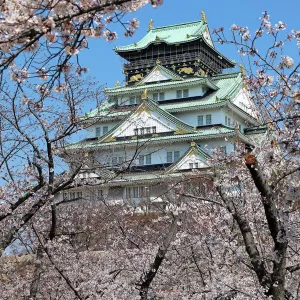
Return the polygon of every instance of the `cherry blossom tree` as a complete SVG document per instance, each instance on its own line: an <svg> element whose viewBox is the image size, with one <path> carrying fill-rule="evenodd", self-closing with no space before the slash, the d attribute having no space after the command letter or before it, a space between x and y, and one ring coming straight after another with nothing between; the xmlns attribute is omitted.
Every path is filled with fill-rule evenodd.
<svg viewBox="0 0 300 300"><path fill-rule="evenodd" d="M184 174L178 182L170 181L166 190L161 195L167 205L147 214L135 214L132 207L109 206L104 199L98 199L101 204L79 201L67 204L54 202L53 194L71 186L84 161L80 161L72 174L55 175L55 170L62 162L55 156L57 149L62 147L67 137L78 130L80 125L80 105L91 92L98 97L99 90L84 87L71 73L74 69L79 73L85 72L78 61L72 62L72 56L84 46L89 35L113 39L117 36L102 27L112 21L106 14L117 13L112 17L119 21L125 11L138 9L149 1L68 2L67 10L60 7L61 1L53 1L47 9L29 7L28 17L34 25L28 29L30 22L18 29L6 28L17 31L8 36L14 43L4 52L2 74L8 72L15 83L15 93L11 93L11 84L2 78L2 90L6 91L1 112L2 166L6 171L4 178L7 182L1 190L2 199L11 201L2 202L1 228L3 249L18 237L33 254L26 262L7 261L3 263L4 275L0 279L6 289L3 298L42 299L274 299L296 299L300 297L299 216L300 181L299 152L299 63L284 51L286 43L299 45L300 32L295 30L287 33L286 25L280 21L272 27L269 15L264 11L258 28L253 34L245 27L232 25L232 38L228 39L223 27L214 31L219 43L237 46L244 63L244 85L262 122L257 128L251 128L253 148L236 142L235 151L224 157L217 148L211 162L212 168L207 174ZM34 60L49 46L47 66L52 62L59 68L36 67ZM27 51L33 44L36 48L28 54L26 70L10 65L19 61L18 51ZM53 114L53 102L65 104L64 114ZM132 20L124 33L131 35L137 25L137 20ZM27 82L32 78L46 82L36 89ZM261 39L269 40L269 47L259 47ZM21 160L25 169L14 168ZM6 130L13 127L14 137ZM151 1L152 5L159 5L160 1ZM30 122L24 122L25 117L30 116ZM40 31L46 25L46 32Z"/></svg>
<svg viewBox="0 0 300 300"><path fill-rule="evenodd" d="M70 176L59 175L62 171L61 163L57 161L58 148L63 148L67 138L81 128L82 103L89 98L99 99L100 91L93 82L85 82L75 78L75 73L79 76L87 72L87 68L80 65L79 52L88 46L89 38L103 38L110 42L117 38L117 33L109 30L108 25L113 22L124 28L126 36L131 36L139 25L139 21L135 19L124 21L126 13L134 11L149 3L156 8L162 1L95 0L89 1L31 1L21 0L19 1L1 1L0 6L0 90L2 95L1 110L1 173L4 184L1 188L1 212L0 219L2 223L0 246L1 252L10 244L24 225L34 217L35 213L51 200L56 193L70 185L80 169L80 164Z"/></svg>

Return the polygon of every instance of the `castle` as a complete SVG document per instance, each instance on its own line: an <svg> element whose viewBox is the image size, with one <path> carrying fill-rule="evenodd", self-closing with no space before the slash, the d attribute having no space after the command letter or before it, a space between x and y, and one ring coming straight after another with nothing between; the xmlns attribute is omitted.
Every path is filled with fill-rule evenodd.
<svg viewBox="0 0 300 300"><path fill-rule="evenodd" d="M106 89L107 101L90 113L85 116L86 132L86 139L67 146L67 151L83 153L88 163L79 176L82 180L94 179L96 184L83 188L78 187L64 194L65 199L83 198L93 200L99 199L111 203L127 203L134 206L142 205L145 210L155 206L165 206L164 197L170 191L170 187L187 179L195 178L210 171L210 156L214 150L221 155L228 155L233 149L237 140L249 147L254 146L251 137L255 133L251 128L259 125L259 120L254 113L253 104L243 83L244 72L242 66L239 72L230 71L236 64L219 52L215 47L211 37L205 15L202 12L202 20L187 23L154 28L151 20L147 34L143 39L136 43L126 46L116 47L115 52L125 60L123 72L126 78L124 86L117 82L115 87Z"/></svg>

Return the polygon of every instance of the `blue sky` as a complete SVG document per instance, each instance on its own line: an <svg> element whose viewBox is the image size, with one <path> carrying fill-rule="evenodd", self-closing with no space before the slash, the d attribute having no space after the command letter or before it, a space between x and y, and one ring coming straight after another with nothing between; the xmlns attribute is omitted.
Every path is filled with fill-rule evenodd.
<svg viewBox="0 0 300 300"><path fill-rule="evenodd" d="M244 26L248 26L251 32L259 26L261 13L266 9L270 15L272 24L281 21L286 22L288 26L286 32L290 31L293 29L299 30L300 26L299 22L300 0L287 0L284 2L277 0L251 0L253 1L230 0L226 1L222 0L209 1L195 0L165 0L163 5L156 9L154 9L149 5L138 11L125 16L124 21L136 17L140 20L140 27L132 38L125 38L123 34L124 30L119 26L115 28L118 33L118 38L114 43L109 43L101 39L94 39L89 41L89 50L84 50L80 55L81 64L89 68L89 75L97 79L100 84L107 84L108 87L112 87L117 80L121 82L125 79L122 73L122 59L114 53L113 49L115 46L131 44L140 40L146 34L149 21L152 18L156 27L198 20L201 16L200 13L202 9L205 11L207 18L210 30L223 26L229 38L230 34L229 29L233 23ZM226 45L221 45L216 43L216 48L229 58L239 61L239 55L234 47ZM94 108L96 104L87 104L86 110ZM294 42L292 51L296 54L297 49Z"/></svg>

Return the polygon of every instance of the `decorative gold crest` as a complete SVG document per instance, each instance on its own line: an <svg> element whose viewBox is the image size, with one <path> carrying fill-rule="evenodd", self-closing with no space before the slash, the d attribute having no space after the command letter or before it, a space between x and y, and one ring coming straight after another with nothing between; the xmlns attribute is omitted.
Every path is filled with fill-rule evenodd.
<svg viewBox="0 0 300 300"><path fill-rule="evenodd" d="M194 70L190 67L183 67L178 69L177 68L177 72L180 74L182 73L189 74L194 74Z"/></svg>
<svg viewBox="0 0 300 300"><path fill-rule="evenodd" d="M131 75L129 82L136 82L142 79L143 78L143 74L137 74L132 76Z"/></svg>
<svg viewBox="0 0 300 300"><path fill-rule="evenodd" d="M203 9L201 12L201 20L206 23L207 23L206 15Z"/></svg>
<svg viewBox="0 0 300 300"><path fill-rule="evenodd" d="M142 93L141 98L143 100L147 100L148 98L148 93L147 95L148 92L146 88Z"/></svg>
<svg viewBox="0 0 300 300"><path fill-rule="evenodd" d="M154 20L152 19L151 19L148 25L148 32L153 28L153 24Z"/></svg>

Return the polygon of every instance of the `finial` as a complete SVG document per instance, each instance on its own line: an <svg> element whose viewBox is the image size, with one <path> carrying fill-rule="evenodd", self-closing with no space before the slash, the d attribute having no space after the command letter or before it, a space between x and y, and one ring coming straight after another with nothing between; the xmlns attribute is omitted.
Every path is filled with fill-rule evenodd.
<svg viewBox="0 0 300 300"><path fill-rule="evenodd" d="M244 68L242 64L239 64L240 69L240 73L241 72L243 77L247 76L246 75L245 69Z"/></svg>
<svg viewBox="0 0 300 300"><path fill-rule="evenodd" d="M147 89L146 89L142 92L141 99L143 100L147 100L148 98L147 92L148 93Z"/></svg>
<svg viewBox="0 0 300 300"><path fill-rule="evenodd" d="M114 86L115 87L119 87L120 83L121 82L117 81Z"/></svg>
<svg viewBox="0 0 300 300"><path fill-rule="evenodd" d="M206 23L207 23L206 15L203 9L201 12L202 18L201 16L201 20Z"/></svg>
<svg viewBox="0 0 300 300"><path fill-rule="evenodd" d="M191 143L191 147L195 147L196 145L196 144L193 140Z"/></svg>
<svg viewBox="0 0 300 300"><path fill-rule="evenodd" d="M162 62L158 59L160 58L157 58L156 63L156 65L160 65L161 63Z"/></svg>
<svg viewBox="0 0 300 300"><path fill-rule="evenodd" d="M220 99L217 95L216 97L216 102L219 102L220 100Z"/></svg>
<svg viewBox="0 0 300 300"><path fill-rule="evenodd" d="M153 23L154 21L155 20L151 19L148 26L148 33L153 27Z"/></svg>

